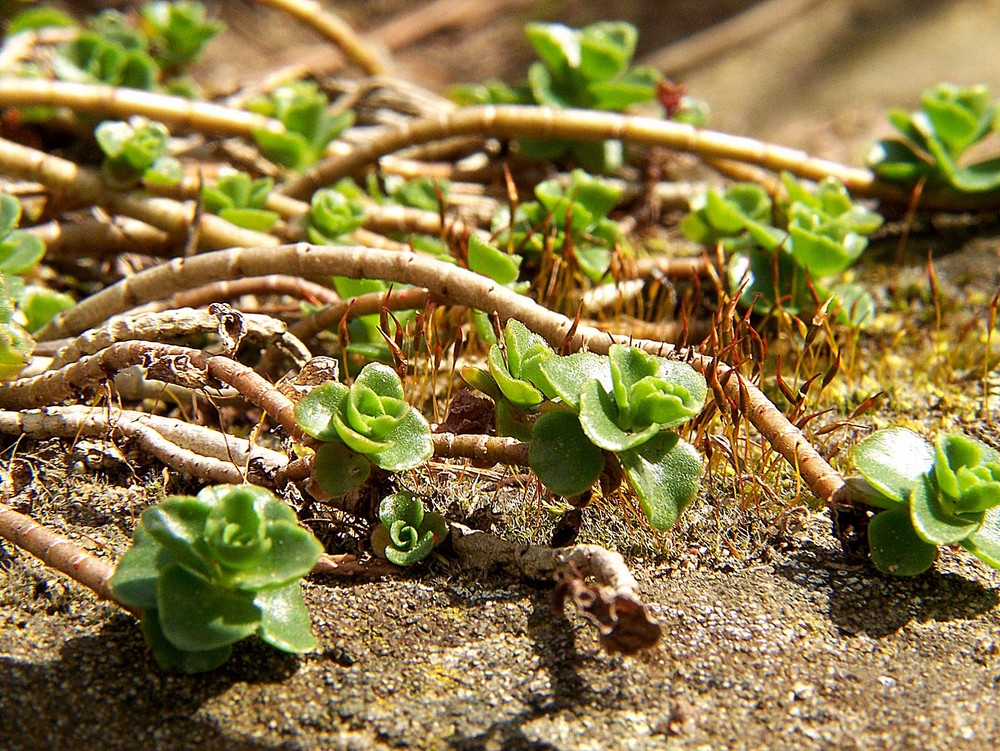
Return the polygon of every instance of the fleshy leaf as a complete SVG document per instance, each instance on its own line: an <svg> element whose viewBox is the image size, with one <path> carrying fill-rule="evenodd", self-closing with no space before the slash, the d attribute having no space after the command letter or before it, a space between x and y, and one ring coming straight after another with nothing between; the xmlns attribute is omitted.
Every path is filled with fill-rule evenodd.
<svg viewBox="0 0 1000 751"><path fill-rule="evenodd" d="M9 274L22 274L32 269L41 259L45 252L45 245L39 238L26 232L16 230L9 233L0 243L0 273Z"/></svg>
<svg viewBox="0 0 1000 751"><path fill-rule="evenodd" d="M551 358L540 364L539 369L542 377L535 383L549 399L559 398L574 411L580 411L580 395L585 385L591 380L596 379L604 390L609 391L613 388L609 359L590 352L579 352L571 355Z"/></svg>
<svg viewBox="0 0 1000 751"><path fill-rule="evenodd" d="M424 417L410 406L400 423L384 439L386 447L369 454L372 461L381 468L395 472L415 468L433 456L433 442L429 425Z"/></svg>
<svg viewBox="0 0 1000 751"><path fill-rule="evenodd" d="M260 621L260 613L253 603L253 594L226 590L212 585L205 579L174 563L162 570L157 585L157 598L162 630L169 642L178 649L188 651L200 651L216 649L234 643L256 631Z"/></svg>
<svg viewBox="0 0 1000 751"><path fill-rule="evenodd" d="M220 666L228 659L232 652L231 644L208 650L183 650L176 647L168 640L161 627L158 610L151 609L144 612L141 621L141 629L145 640L151 649L160 668L169 671L191 674L211 671Z"/></svg>
<svg viewBox="0 0 1000 751"><path fill-rule="evenodd" d="M422 501L415 495L407 491L401 491L385 497L380 503L378 513L380 521L388 527L392 527L396 522L402 522L413 527L420 527L423 521L424 513Z"/></svg>
<svg viewBox="0 0 1000 751"><path fill-rule="evenodd" d="M332 381L321 385L309 392L296 404L295 411L296 420L302 429L311 436L323 441L331 441L338 440L338 435L333 420L334 416L339 413L343 401L347 398L349 391L348 386Z"/></svg>
<svg viewBox="0 0 1000 751"><path fill-rule="evenodd" d="M211 510L210 506L193 497L173 496L162 503L143 512L141 516L141 523L151 536L173 555L179 563L193 570L206 575L211 575L210 563L211 555L203 539L205 523Z"/></svg>
<svg viewBox="0 0 1000 751"><path fill-rule="evenodd" d="M993 568L1000 569L1000 509L994 508L986 512L982 523L978 530L968 537L962 540L960 544Z"/></svg>
<svg viewBox="0 0 1000 751"><path fill-rule="evenodd" d="M914 529L908 509L900 508L880 512L869 522L868 535L872 563L883 573L899 576L916 576L930 569L937 557L937 546L922 539Z"/></svg>
<svg viewBox="0 0 1000 751"><path fill-rule="evenodd" d="M702 468L702 460L696 449L672 432L667 431L658 434L638 447L620 452L620 458L628 480L635 491L648 521L653 528L662 531L672 527L683 510L696 497Z"/></svg>
<svg viewBox="0 0 1000 751"><path fill-rule="evenodd" d="M267 643L282 651L293 653L303 653L314 649L317 643L312 631L310 617L303 598L301 584L293 582L286 586L261 590L254 599L254 605L260 610L260 621L259 632L262 639Z"/></svg>
<svg viewBox="0 0 1000 751"><path fill-rule="evenodd" d="M371 462L364 456L350 449L340 440L325 443L317 448L314 461L314 479L323 491L333 497L340 497L363 484L369 477L371 470Z"/></svg>
<svg viewBox="0 0 1000 751"><path fill-rule="evenodd" d="M109 584L116 597L130 607L146 610L156 608L156 580L158 575L157 560L163 547L141 526L135 530L133 546L120 558Z"/></svg>
<svg viewBox="0 0 1000 751"><path fill-rule="evenodd" d="M279 587L293 582L309 573L323 551L323 547L311 532L297 525L284 522L276 522L267 525L267 537L271 544L268 551L255 568L242 571L231 578L233 586L245 591L254 591L265 588Z"/></svg>
<svg viewBox="0 0 1000 751"><path fill-rule="evenodd" d="M940 501L939 489L930 475L925 473L914 485L910 497L910 514L913 527L918 535L925 541L938 545L946 545L956 543L968 537L978 529L983 519L983 513L975 514L953 514L946 510Z"/></svg>
<svg viewBox="0 0 1000 751"><path fill-rule="evenodd" d="M235 486L223 495L214 506L206 520L203 533L210 550L223 567L243 570L257 566L273 545L267 535L266 521L257 505L257 493L250 490L251 486Z"/></svg>
<svg viewBox="0 0 1000 751"><path fill-rule="evenodd" d="M625 431L619 425L619 409L613 400L596 379L585 384L580 397L580 421L587 437L597 446L606 450L619 452L636 447L647 441L660 431L660 426L653 425L636 432Z"/></svg>
<svg viewBox="0 0 1000 751"><path fill-rule="evenodd" d="M534 424L529 449L529 464L541 482L554 493L566 497L579 495L587 491L599 477L605 465L603 452L589 440L581 427L579 418L569 411L551 411L540 416Z"/></svg>
<svg viewBox="0 0 1000 751"><path fill-rule="evenodd" d="M934 466L934 454L929 444L914 432L903 428L889 428L877 431L857 444L852 451L851 456L856 468L874 488L891 500L906 504L917 481Z"/></svg>
<svg viewBox="0 0 1000 751"><path fill-rule="evenodd" d="M498 345L493 345L490 349L488 360L491 375L502 393L509 401L521 407L534 407L542 401L542 393L528 382L513 376L504 359L502 351ZM511 355L508 348L508 361Z"/></svg>
<svg viewBox="0 0 1000 751"><path fill-rule="evenodd" d="M476 234L469 237L468 252L468 265L470 270L488 277L500 284L506 285L517 280L522 259L521 256L507 254L483 241Z"/></svg>

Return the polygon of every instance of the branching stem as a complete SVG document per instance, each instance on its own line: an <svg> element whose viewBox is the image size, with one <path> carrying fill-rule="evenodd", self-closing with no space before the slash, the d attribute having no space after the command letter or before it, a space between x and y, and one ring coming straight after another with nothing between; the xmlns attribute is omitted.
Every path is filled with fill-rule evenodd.
<svg viewBox="0 0 1000 751"><path fill-rule="evenodd" d="M654 354L685 359L702 373L715 368L724 390L734 404L747 404L747 417L777 451L799 472L813 493L826 503L839 503L847 492L843 476L829 465L796 427L775 407L759 389L728 366L710 357L660 341L638 340L612 335L584 325L573 330L572 320L471 271L425 256L408 252L382 251L374 254L367 248L299 244L268 248L243 248L209 253L187 259L176 259L117 283L56 318L38 335L43 338L69 335L135 305L197 283L280 272L306 276L336 274L356 278L375 278L422 287L442 298L445 302L497 313L502 322L515 317L556 347L605 353L613 342L631 343Z"/></svg>
<svg viewBox="0 0 1000 751"><path fill-rule="evenodd" d="M236 135L250 137L255 130L285 131L281 121L258 114L206 102L115 86L21 78L0 79L0 107L45 105L67 107L75 111L87 112L109 117L126 118L137 115L162 122L172 129L183 129L224 136Z"/></svg>

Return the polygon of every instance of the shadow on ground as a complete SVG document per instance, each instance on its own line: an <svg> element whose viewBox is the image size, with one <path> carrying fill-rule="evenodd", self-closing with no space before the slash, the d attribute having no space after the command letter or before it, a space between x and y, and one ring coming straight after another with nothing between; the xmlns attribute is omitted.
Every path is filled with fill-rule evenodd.
<svg viewBox="0 0 1000 751"><path fill-rule="evenodd" d="M96 635L73 638L62 644L58 661L33 663L0 656L0 674L3 684L0 715L0 736L7 751L36 751L47 748L135 748L135 739L146 737L155 740L155 748L165 751L215 747L250 751L288 748L284 745L236 738L219 725L219 721L199 712L206 701L230 690L235 682L270 684L284 681L297 670L297 659L251 640L238 646L233 660L221 670L205 676L169 676L158 673L134 623L130 617L116 616L106 623Z"/></svg>

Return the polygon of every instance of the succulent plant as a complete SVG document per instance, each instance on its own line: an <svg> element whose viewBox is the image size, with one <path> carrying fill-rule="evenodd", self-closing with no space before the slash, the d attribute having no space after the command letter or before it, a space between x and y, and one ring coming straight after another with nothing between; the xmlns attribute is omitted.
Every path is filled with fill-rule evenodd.
<svg viewBox="0 0 1000 751"><path fill-rule="evenodd" d="M142 514L133 545L120 561L110 582L113 592L124 604L142 611L142 630L161 668L183 672L200 672L214 669L229 657L234 643L254 633L273 646L287 652L305 652L316 646L298 580L312 569L323 549L312 533L300 526L294 512L263 487L223 485L205 488L196 496L173 496Z"/></svg>

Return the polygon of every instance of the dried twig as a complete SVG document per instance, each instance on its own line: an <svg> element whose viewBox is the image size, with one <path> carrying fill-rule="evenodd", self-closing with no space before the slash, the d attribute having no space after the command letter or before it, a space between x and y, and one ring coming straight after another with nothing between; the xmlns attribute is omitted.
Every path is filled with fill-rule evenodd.
<svg viewBox="0 0 1000 751"><path fill-rule="evenodd" d="M117 317L100 326L76 337L56 352L50 367L55 369L74 362L87 355L91 355L117 342L128 341L138 341L161 342L194 335L219 333L220 319L211 313L187 308L182 308L161 312L142 313ZM310 359L311 354L302 343L288 332L285 324L271 316L240 313L240 318L244 327L243 336L248 341L264 347L280 342L304 361Z"/></svg>
<svg viewBox="0 0 1000 751"><path fill-rule="evenodd" d="M313 0L259 0L259 2L284 11L312 28L318 33L336 44L352 62L370 75L381 75L389 72L389 64L357 35L355 31L339 17L324 10L320 3Z"/></svg>
<svg viewBox="0 0 1000 751"><path fill-rule="evenodd" d="M165 231L182 246L189 235L195 215L194 208L170 199L145 195L141 192L116 190L109 187L98 171L80 167L72 162L0 138L0 170L8 174L37 180L52 191L82 205L98 205L113 213L134 218ZM243 245L277 245L279 240L269 235L240 228L216 216L204 212L198 220L199 238L205 248L222 248Z"/></svg>
<svg viewBox="0 0 1000 751"><path fill-rule="evenodd" d="M661 635L660 626L651 618L638 593L638 585L620 554L594 545L580 545L564 548L551 548L531 545L527 546L510 543L494 535L453 523L449 526L451 543L463 563L474 568L487 569L499 566L513 567L524 578L537 581L551 580L557 583L555 608L561 612L562 598L568 595L586 616L598 626L603 646L609 651L629 654L655 646ZM583 580L592 576L597 584L591 586Z"/></svg>
<svg viewBox="0 0 1000 751"><path fill-rule="evenodd" d="M335 291L316 283L286 274L272 274L266 276L245 278L211 283L178 293L163 302L154 304L156 308L169 309L184 307L199 307L215 302L235 299L247 295L285 295L321 305L333 305L340 302L340 298Z"/></svg>
<svg viewBox="0 0 1000 751"><path fill-rule="evenodd" d="M148 224L128 217L99 218L91 216L74 221L55 221L25 229L46 244L46 259L50 261L56 259L76 259L87 256L110 257L122 253L136 253L153 256L170 256L175 254L176 248L167 233Z"/></svg>
<svg viewBox="0 0 1000 751"><path fill-rule="evenodd" d="M160 121L174 129L179 128L192 130L207 134L251 136L257 130L284 132L285 128L280 121L258 114L197 100L99 84L75 83L23 78L5 78L0 81L0 106L63 106L73 110L120 118L137 115Z"/></svg>
<svg viewBox="0 0 1000 751"><path fill-rule="evenodd" d="M513 438L470 434L436 433L433 435L434 455L442 458L465 458L474 459L480 462L491 462L524 467L528 466L528 445Z"/></svg>
<svg viewBox="0 0 1000 751"><path fill-rule="evenodd" d="M109 563L94 556L82 549L70 540L13 509L5 503L0 503L0 536L38 558L48 566L61 572L95 592L100 598L111 601L130 612L136 612L116 599L110 589L109 582L114 570Z"/></svg>
<svg viewBox="0 0 1000 751"><path fill-rule="evenodd" d="M300 438L302 434L294 416L294 404L277 389L249 368L227 357L206 355L203 351L184 347L139 341L117 343L64 367L38 375L0 384L0 406L9 409L30 409L58 403L73 398L78 398L84 390L103 384L113 374L135 365L146 367L148 377L189 388L207 388L226 383L235 388L250 402L267 412L291 437Z"/></svg>
<svg viewBox="0 0 1000 751"><path fill-rule="evenodd" d="M173 261L123 280L57 317L38 335L43 338L70 334L153 297L160 297L167 286L177 290L193 283L280 271L308 276L333 273L355 278L376 278L423 287L448 302L496 313L502 322L515 317L557 348L588 349L603 354L614 341L631 343L653 353L686 359L702 373L712 367L724 381L722 387L734 404L747 404L749 420L759 429L775 450L794 466L817 497L828 503L838 502L845 493L844 480L758 388L723 363L706 356L664 342L615 336L587 326L574 327L572 320L471 271L416 253L385 251L374 253L365 248L300 244L268 248L231 249Z"/></svg>
<svg viewBox="0 0 1000 751"><path fill-rule="evenodd" d="M138 412L74 406L61 408L48 408L40 412L28 411L16 412L0 411L0 432L12 435L22 435L37 439L54 437L75 439L81 437L113 438L120 436L133 440L163 464L180 473L206 481L238 484L244 481L243 469L248 458L246 442L233 437L225 436L231 442L231 457L214 457L204 453L206 449L217 450L215 437L209 438L210 434L224 436L217 431L188 424L188 428L201 430L192 448L180 445L157 430L157 425L168 419ZM276 470L284 465L272 461L267 462Z"/></svg>
<svg viewBox="0 0 1000 751"><path fill-rule="evenodd" d="M517 105L494 106L488 105L462 108L414 120L387 131L345 154L327 158L284 185L280 192L295 197L309 196L316 188L352 174L383 156L408 146L458 135L476 134L498 137L566 138L588 140L615 139L759 164L773 170L788 170L800 176L817 179L833 174L853 191L867 194L890 187L878 183L871 172L811 157L803 152L747 138L695 128L686 124L607 112ZM887 191L894 199L909 196L894 187Z"/></svg>
<svg viewBox="0 0 1000 751"><path fill-rule="evenodd" d="M816 180L835 176L853 193L908 205L913 200L910 192L896 185L881 181L871 171L813 157L801 151L749 138L696 128L687 124L608 112L517 105L463 107L410 121L385 132L343 154L328 157L280 188L282 193L296 197L308 196L317 188L364 169L382 157L411 145L468 134L508 138L524 137L587 140L613 139L693 153L705 159L725 159L759 165L773 171L788 171L800 177ZM997 192L972 196L943 191L924 191L920 198L920 208L944 210L967 210L978 207L996 207L1000 201Z"/></svg>

